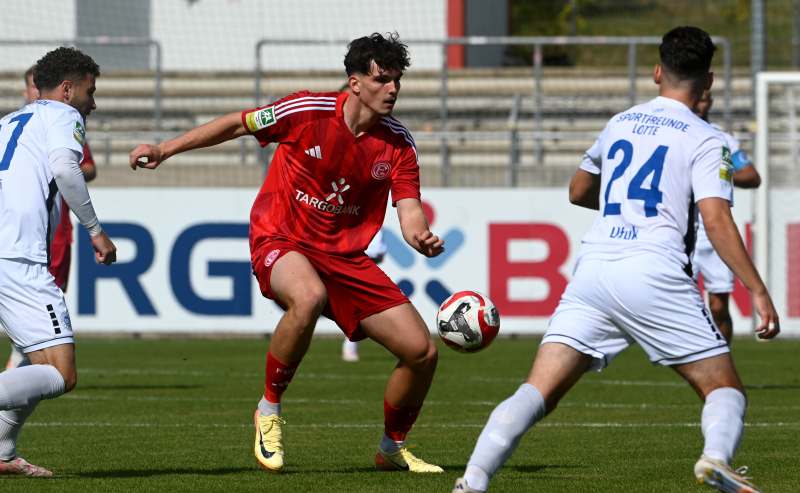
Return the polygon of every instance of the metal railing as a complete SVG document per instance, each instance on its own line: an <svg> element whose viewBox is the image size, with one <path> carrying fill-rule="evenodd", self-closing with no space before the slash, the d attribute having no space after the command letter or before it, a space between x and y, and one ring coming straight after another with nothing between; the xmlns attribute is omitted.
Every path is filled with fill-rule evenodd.
<svg viewBox="0 0 800 493"><path fill-rule="evenodd" d="M633 107L637 101L637 47L644 45L660 45L663 40L659 37L472 37L440 39L407 39L402 41L409 45L439 45L441 50L439 105L440 131L418 136L426 140L437 137L440 142L439 149L443 186L451 185L450 152L448 140L455 138L477 138L482 134L490 134L484 138L499 139L503 133L510 142L509 182L515 187L519 161L519 139L530 139L534 141L534 162L540 165L544 162L543 139L552 138L553 132L543 132L543 110L542 95L543 59L542 52L544 46L585 45L608 46L628 46L629 103ZM448 49L449 45L478 46L494 45L527 46L533 47L533 71L534 85L532 89L534 104L534 132L517 132L519 101L516 96L512 105L517 105L517 112L508 132L460 132L454 133L449 131L448 120ZM351 40L337 39L261 39L255 45L254 99L256 107L261 106L263 70L261 62L261 50L268 45L288 45L346 46ZM732 90L732 54L730 42L724 37L712 37L713 42L723 47L724 92L723 96L725 129L730 131L732 122L731 100ZM560 132L556 138L585 134Z"/></svg>
<svg viewBox="0 0 800 493"><path fill-rule="evenodd" d="M121 37L102 37L86 37L54 39L0 39L0 46L29 46L33 45L46 46L51 46L55 45L62 46L87 45L98 46L122 46L126 47L135 46L147 46L155 49L154 66L154 129L157 134L163 127L163 94L162 51L161 44L157 41L145 38Z"/></svg>

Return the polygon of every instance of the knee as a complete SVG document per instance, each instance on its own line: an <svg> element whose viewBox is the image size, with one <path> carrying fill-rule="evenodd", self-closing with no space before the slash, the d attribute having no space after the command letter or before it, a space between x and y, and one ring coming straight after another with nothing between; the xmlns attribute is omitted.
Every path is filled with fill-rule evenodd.
<svg viewBox="0 0 800 493"><path fill-rule="evenodd" d="M709 297L709 309L715 321L719 321L724 320L729 316L728 312L728 308L727 304L721 297L710 294Z"/></svg>
<svg viewBox="0 0 800 493"><path fill-rule="evenodd" d="M289 309L298 320L301 325L305 326L314 324L321 314L327 302L327 294L323 285L319 285L321 286L308 288L291 300L289 305Z"/></svg>
<svg viewBox="0 0 800 493"><path fill-rule="evenodd" d="M77 372L73 370L74 371L61 372L63 378L65 383L65 393L72 391L76 387L77 383Z"/></svg>
<svg viewBox="0 0 800 493"><path fill-rule="evenodd" d="M432 373L436 368L438 361L438 349L434 341L429 337L427 343L414 350L410 356L403 362L415 371L427 373Z"/></svg>

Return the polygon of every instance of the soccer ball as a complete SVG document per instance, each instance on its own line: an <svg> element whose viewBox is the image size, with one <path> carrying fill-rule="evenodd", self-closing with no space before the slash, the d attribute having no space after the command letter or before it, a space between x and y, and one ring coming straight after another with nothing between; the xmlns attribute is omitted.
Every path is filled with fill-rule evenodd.
<svg viewBox="0 0 800 493"><path fill-rule="evenodd" d="M437 328L440 336L446 345L457 352L466 353L473 353L481 351L490 345L498 333L500 324L500 318L497 309L488 297L480 293L472 291L463 291L454 294L443 302L437 314Z"/></svg>

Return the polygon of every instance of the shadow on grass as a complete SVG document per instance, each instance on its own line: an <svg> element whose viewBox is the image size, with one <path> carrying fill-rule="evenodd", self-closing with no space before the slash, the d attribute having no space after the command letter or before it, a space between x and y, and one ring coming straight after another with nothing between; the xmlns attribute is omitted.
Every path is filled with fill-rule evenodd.
<svg viewBox="0 0 800 493"><path fill-rule="evenodd" d="M205 388L201 385L122 385L110 384L107 386L100 386L96 385L88 386L79 386L78 389L82 391L87 390L150 390L169 389L188 390Z"/></svg>
<svg viewBox="0 0 800 493"><path fill-rule="evenodd" d="M521 473L528 473L533 474L542 471L553 469L576 469L582 466L560 465L519 465L517 466L505 466L505 468Z"/></svg>
<svg viewBox="0 0 800 493"><path fill-rule="evenodd" d="M750 390L800 390L800 385L744 385L744 388Z"/></svg>
<svg viewBox="0 0 800 493"><path fill-rule="evenodd" d="M144 469L142 470L130 469L103 471L96 471L90 472L69 474L69 477L76 478L90 478L94 479L117 478L138 478L175 475L222 476L232 474L238 474L257 470L254 468L240 468L223 468L209 469L187 468Z"/></svg>

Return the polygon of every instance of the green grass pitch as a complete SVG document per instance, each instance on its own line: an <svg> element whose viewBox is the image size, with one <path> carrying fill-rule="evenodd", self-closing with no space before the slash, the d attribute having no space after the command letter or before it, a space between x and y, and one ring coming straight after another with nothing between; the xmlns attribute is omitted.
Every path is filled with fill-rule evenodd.
<svg viewBox="0 0 800 493"><path fill-rule="evenodd" d="M387 378L395 362L389 353L372 342L362 343L360 364L340 362L340 340L316 339L283 401L287 466L280 475L267 472L254 460L252 417L263 388L263 372L268 339L168 340L123 340L81 339L77 346L79 385L70 395L42 403L23 431L19 453L30 462L54 470L55 478L0 477L0 491L91 491L448 492L463 471L478 436L494 405L512 394L529 371L539 339L500 339L480 355L460 355L440 345L439 367L425 407L407 442L420 444L414 451L422 459L441 465L446 472L437 476L375 471L374 454L382 429L382 398ZM514 456L492 482L491 492L670 492L713 491L696 483L691 469L701 451L700 401L672 370L652 366L637 345L622 355L605 372L588 374L566 397L560 408L528 433ZM733 467L748 465L755 482L767 492L800 492L800 357L800 341L757 342L750 340L735 340L733 354L749 395L748 426Z"/></svg>

